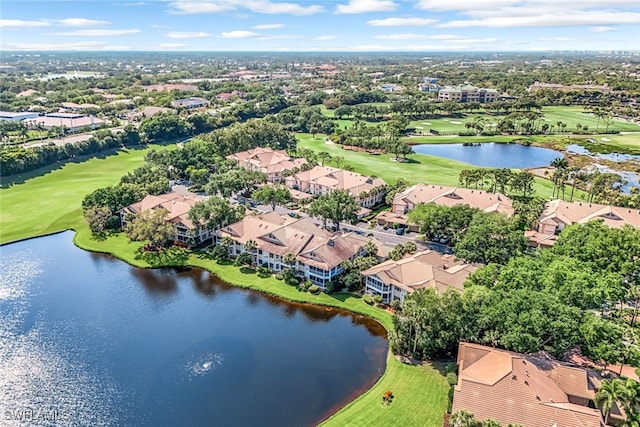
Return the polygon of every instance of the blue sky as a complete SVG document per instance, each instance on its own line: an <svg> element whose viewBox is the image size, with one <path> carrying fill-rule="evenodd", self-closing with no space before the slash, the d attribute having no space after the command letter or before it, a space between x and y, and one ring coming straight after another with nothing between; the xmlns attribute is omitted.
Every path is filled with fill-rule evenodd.
<svg viewBox="0 0 640 427"><path fill-rule="evenodd" d="M148 1L126 0L2 0L0 7L0 50L174 50L217 51L475 51L585 50L640 50L640 0L318 0L160 0Z"/></svg>

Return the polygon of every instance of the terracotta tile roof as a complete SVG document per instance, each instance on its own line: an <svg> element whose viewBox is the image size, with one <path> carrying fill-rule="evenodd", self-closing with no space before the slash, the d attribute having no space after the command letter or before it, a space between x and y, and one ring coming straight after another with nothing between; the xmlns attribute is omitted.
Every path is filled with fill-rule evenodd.
<svg viewBox="0 0 640 427"><path fill-rule="evenodd" d="M460 204L465 204L488 213L499 212L511 216L514 214L513 201L503 194L499 193L490 193L483 190L450 187L430 184L417 184L406 189L402 192L396 195L393 202L394 207L393 211L398 212L397 205L399 207L424 203L435 203L439 205L452 206Z"/></svg>
<svg viewBox="0 0 640 427"><path fill-rule="evenodd" d="M529 241L529 245L536 247L551 247L556 241L558 237L554 234L546 234L542 233L532 230L527 230L524 234Z"/></svg>
<svg viewBox="0 0 640 427"><path fill-rule="evenodd" d="M504 425L512 423L530 427L600 427L604 425L600 411L575 403L581 401L586 404L593 396L599 378L595 372L568 365L542 354L529 356L479 345L461 342L459 348L458 358L459 370L459 379L454 391L453 411L464 409L474 414L476 419L481 421L491 418Z"/></svg>
<svg viewBox="0 0 640 427"><path fill-rule="evenodd" d="M308 171L299 172L287 181L297 181L320 186L333 190L342 190L347 191L355 197L358 198L363 191L368 192L377 187L386 186L386 182L380 178L372 178L358 173L336 168L325 166L317 166Z"/></svg>
<svg viewBox="0 0 640 427"><path fill-rule="evenodd" d="M389 260L361 272L363 276L375 276L387 285L392 285L411 293L419 289L431 287L439 293L451 288L462 291L464 282L469 274L476 270L474 266L457 261L453 255L442 255L434 251L426 250L397 261Z"/></svg>
<svg viewBox="0 0 640 427"><path fill-rule="evenodd" d="M602 219L605 225L614 228L620 228L627 224L640 229L640 210L621 207L582 202L568 202L561 200L555 200L546 204L539 221L540 224L558 224L563 223L567 225L578 223L582 224L593 220Z"/></svg>
<svg viewBox="0 0 640 427"><path fill-rule="evenodd" d="M192 206L204 199L194 196L190 196L172 192L167 194L157 195L148 195L142 200L122 209L124 212L135 213L163 208L168 212L167 219L171 222L175 224L181 223L191 229L195 228L193 222L188 219L188 213Z"/></svg>
<svg viewBox="0 0 640 427"><path fill-rule="evenodd" d="M268 147L259 147L257 148L232 154L226 158L238 162L240 166L247 168L256 169L268 174L275 173L280 173L285 170L291 170L295 168L299 168L308 162L302 158L294 158L290 156L283 150L275 151Z"/></svg>
<svg viewBox="0 0 640 427"><path fill-rule="evenodd" d="M272 212L262 215L245 217L240 221L218 230L221 237L228 236L238 242L243 244L250 240L255 242L257 248L273 254L284 255L288 253L294 254L300 262L327 270L336 266L360 252L361 248L365 246L368 239L353 233L332 233L319 227L309 218L294 219L287 216L281 216Z"/></svg>

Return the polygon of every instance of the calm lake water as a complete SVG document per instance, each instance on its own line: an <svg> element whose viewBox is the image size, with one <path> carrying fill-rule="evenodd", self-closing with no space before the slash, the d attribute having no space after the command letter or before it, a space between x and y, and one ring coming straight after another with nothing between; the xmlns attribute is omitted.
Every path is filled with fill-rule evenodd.
<svg viewBox="0 0 640 427"><path fill-rule="evenodd" d="M387 343L384 328L369 319L337 310L291 304L257 293L230 287L203 270L140 270L107 256L85 252L73 246L71 231L0 247L0 407L5 425L103 425L194 426L299 426L312 425L372 385L385 370ZM14 420L27 419L26 424Z"/></svg>
<svg viewBox="0 0 640 427"><path fill-rule="evenodd" d="M553 150L539 147L516 144L483 143L478 146L464 146L460 144L421 144L412 146L414 153L443 157L477 166L499 168L516 168L520 169L546 166L555 159L563 156L560 152Z"/></svg>

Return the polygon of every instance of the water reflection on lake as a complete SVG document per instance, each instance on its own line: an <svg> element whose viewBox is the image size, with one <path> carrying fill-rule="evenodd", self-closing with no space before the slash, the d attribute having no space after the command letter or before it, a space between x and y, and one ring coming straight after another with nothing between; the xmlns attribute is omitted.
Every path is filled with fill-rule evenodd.
<svg viewBox="0 0 640 427"><path fill-rule="evenodd" d="M563 156L560 152L553 150L539 147L517 144L483 143L478 145L468 146L461 144L421 144L412 146L414 153L443 157L477 166L499 168L516 168L520 169L546 166L555 159Z"/></svg>
<svg viewBox="0 0 640 427"><path fill-rule="evenodd" d="M192 425L249 426L311 425L374 383L385 368L387 345L385 330L370 319L338 310L295 304L226 285L207 272L195 269L140 270L106 256L83 252L72 245L72 232L2 246L0 275L0 408L17 416L20 410L36 408L58 418L59 424L84 425L113 425L188 426ZM51 425L43 420L33 420L28 425Z"/></svg>

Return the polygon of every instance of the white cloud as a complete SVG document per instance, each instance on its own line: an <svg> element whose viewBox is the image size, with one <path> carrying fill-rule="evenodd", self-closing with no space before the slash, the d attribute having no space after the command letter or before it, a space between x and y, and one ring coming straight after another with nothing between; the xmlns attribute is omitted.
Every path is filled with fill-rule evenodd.
<svg viewBox="0 0 640 427"><path fill-rule="evenodd" d="M0 45L0 49L5 50L23 50L36 51L59 50L70 50L74 51L79 50L90 50L103 49L108 43L100 42L90 41L88 42L55 43L8 43Z"/></svg>
<svg viewBox="0 0 640 427"><path fill-rule="evenodd" d="M432 40L440 40L446 43L463 43L467 44L486 43L492 43L498 40L494 38L469 38L453 35L432 35L418 34L403 33L399 34L388 34L375 36L376 39L389 40L423 40L427 39Z"/></svg>
<svg viewBox="0 0 640 427"><path fill-rule="evenodd" d="M558 36L556 37L541 37L536 40L543 41L560 41L558 42L567 41L572 41L576 39L569 37Z"/></svg>
<svg viewBox="0 0 640 427"><path fill-rule="evenodd" d="M309 15L321 12L324 10L323 6L315 5L302 6L296 3L284 2L272 2L268 0L219 0L215 1L209 0L204 1L182 0L177 0L169 3L169 12L176 14L191 14L220 13L242 9L246 9L256 13L275 14Z"/></svg>
<svg viewBox="0 0 640 427"><path fill-rule="evenodd" d="M605 26L597 26L599 27L594 27L589 30L592 32L598 33L607 32L616 31L616 29L615 27Z"/></svg>
<svg viewBox="0 0 640 427"><path fill-rule="evenodd" d="M522 16L491 16L479 19L465 20L458 20L452 21L438 25L438 27L447 28L490 27L496 28L517 27L555 27L574 26L595 25L618 24L636 24L640 23L640 13L628 12L596 11L574 11L570 14L564 13L553 13L547 12Z"/></svg>
<svg viewBox="0 0 640 427"><path fill-rule="evenodd" d="M49 26L50 24L49 22L41 21L32 21L13 19L0 19L0 28L32 28Z"/></svg>
<svg viewBox="0 0 640 427"><path fill-rule="evenodd" d="M263 36L261 34L250 31L240 30L233 30L235 31L225 32L221 33L221 37L224 38L242 39L245 38L255 38Z"/></svg>
<svg viewBox="0 0 640 427"><path fill-rule="evenodd" d="M162 50L171 49L178 49L183 48L189 46L188 44L182 43L160 43L160 44L153 46L155 47Z"/></svg>
<svg viewBox="0 0 640 427"><path fill-rule="evenodd" d="M386 27L395 26L428 26L437 22L438 21L434 19L420 18L417 17L413 18L393 18L379 19L367 21L367 24L374 26L382 26Z"/></svg>
<svg viewBox="0 0 640 427"><path fill-rule="evenodd" d="M236 6L230 2L214 2L206 1L208 2L188 1L174 1L169 4L169 12L176 14L193 14L216 13L226 12L227 11L236 9Z"/></svg>
<svg viewBox="0 0 640 427"><path fill-rule="evenodd" d="M82 18L67 18L65 19L55 20L54 22L61 25L75 27L99 26L110 25L110 22L106 21L97 20Z"/></svg>
<svg viewBox="0 0 640 427"><path fill-rule="evenodd" d="M301 38L300 36L296 35L288 35L284 34L286 35L277 35L261 36L256 38L259 40L270 40L289 39L294 39Z"/></svg>
<svg viewBox="0 0 640 427"><path fill-rule="evenodd" d="M170 32L165 35L169 38L179 39L196 38L203 38L210 37L210 34L206 32L181 32L173 31L175 32Z"/></svg>
<svg viewBox="0 0 640 427"><path fill-rule="evenodd" d="M333 35L326 35L324 36L319 36L314 38L314 40L323 41L331 40L335 40L337 37Z"/></svg>
<svg viewBox="0 0 640 427"><path fill-rule="evenodd" d="M422 34L414 34L404 33L402 34L390 34L378 35L374 37L375 39L386 40L412 40L427 39L429 36Z"/></svg>
<svg viewBox="0 0 640 427"><path fill-rule="evenodd" d="M420 9L443 11L456 11L465 12L470 14L474 11L486 10L489 11L496 11L506 7L518 8L535 6L540 7L549 7L563 9L577 9L581 10L595 8L630 7L637 7L638 3L637 0L475 0L468 2L455 2L448 0L419 0L415 6Z"/></svg>
<svg viewBox="0 0 640 427"><path fill-rule="evenodd" d="M262 24L258 25L255 25L252 29L261 30L277 29L285 27L284 26L284 24Z"/></svg>
<svg viewBox="0 0 640 427"><path fill-rule="evenodd" d="M430 39L437 40L452 40L461 38L460 36L447 34L441 34L439 35L433 35L429 37Z"/></svg>
<svg viewBox="0 0 640 427"><path fill-rule="evenodd" d="M352 51L412 51L423 52L434 51L451 51L470 50L469 46L458 45L454 46L434 45L407 45L400 47L396 46L378 45L358 45L360 46L333 49L331 50Z"/></svg>
<svg viewBox="0 0 640 427"><path fill-rule="evenodd" d="M455 39L445 40L446 43L463 43L467 44L486 43L494 43L499 40L492 38L457 38Z"/></svg>
<svg viewBox="0 0 640 427"><path fill-rule="evenodd" d="M342 14L354 14L376 12L387 12L396 10L397 4L390 0L350 0L348 4L337 4L335 13Z"/></svg>
<svg viewBox="0 0 640 427"><path fill-rule="evenodd" d="M449 0L420 0L416 5L417 8L422 9L443 11L460 10L458 11L485 9L495 9L503 6L512 5L519 2L516 0L473 0L469 2L457 2Z"/></svg>
<svg viewBox="0 0 640 427"><path fill-rule="evenodd" d="M118 36L135 34L141 31L137 29L88 29L86 30L80 30L65 32L51 33L51 35L66 36L92 36L101 37Z"/></svg>

